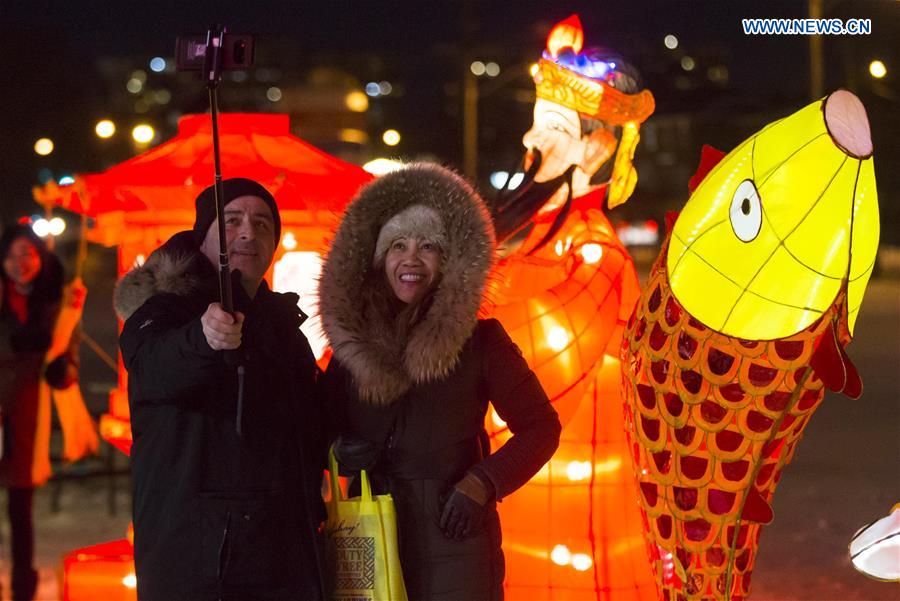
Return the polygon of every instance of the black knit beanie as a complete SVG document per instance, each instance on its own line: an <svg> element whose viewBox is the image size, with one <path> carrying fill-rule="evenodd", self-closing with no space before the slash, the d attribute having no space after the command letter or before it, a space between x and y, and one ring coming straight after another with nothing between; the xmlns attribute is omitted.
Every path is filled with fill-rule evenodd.
<svg viewBox="0 0 900 601"><path fill-rule="evenodd" d="M254 196L263 200L270 208L274 223L274 239L276 243L280 240L281 222L277 204L272 194L256 181L245 178L230 178L222 181L223 196L224 200L223 207L234 199L244 196ZM211 224L216 220L215 195L215 187L212 185L203 190L196 198L195 205L196 216L193 228L194 235L198 244L202 244Z"/></svg>

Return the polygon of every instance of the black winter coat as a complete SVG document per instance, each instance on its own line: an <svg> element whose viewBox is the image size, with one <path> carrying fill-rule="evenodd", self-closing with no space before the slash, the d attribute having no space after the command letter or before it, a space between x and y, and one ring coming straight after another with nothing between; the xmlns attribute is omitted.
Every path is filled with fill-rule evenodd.
<svg viewBox="0 0 900 601"><path fill-rule="evenodd" d="M236 433L237 376L235 368L226 366L222 353L209 348L201 329L200 316L217 297L214 272L202 256L193 262L149 261L142 269L170 270L190 265L180 277L168 278L186 290L154 294L127 319L119 341L129 377L129 399L134 443L131 452L134 493L135 556L139 598L143 601L226 599L316 600L322 596L318 525L325 516L320 493L324 454L320 409L315 389L317 372L313 355L299 327L302 321L296 295L271 292L264 282L252 301L235 285L235 307L246 314L240 353L246 370L242 418L243 436ZM123 280L118 297L141 287L138 282Z"/></svg>
<svg viewBox="0 0 900 601"><path fill-rule="evenodd" d="M447 540L438 526L442 510L441 497L473 467L491 480L499 499L521 487L549 460L558 445L561 426L558 417L535 376L497 319L479 320L472 337L463 346L457 366L446 377L414 387L389 405L378 405L360 401L349 372L337 361L333 361L326 375L330 411L340 435L364 439L384 449L373 470L373 481L385 481L395 501L403 571L410 601L502 600L504 571L499 519L493 502L483 530L463 541ZM484 422L489 400L514 435L494 454L489 454Z"/></svg>

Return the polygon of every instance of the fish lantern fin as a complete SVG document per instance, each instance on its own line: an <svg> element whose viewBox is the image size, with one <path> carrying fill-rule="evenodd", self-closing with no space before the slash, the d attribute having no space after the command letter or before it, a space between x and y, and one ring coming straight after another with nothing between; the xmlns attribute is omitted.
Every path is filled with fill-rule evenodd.
<svg viewBox="0 0 900 601"><path fill-rule="evenodd" d="M701 150L700 162L696 171L689 181L689 192L692 194L707 175L727 154L711 146L704 144Z"/></svg>
<svg viewBox="0 0 900 601"><path fill-rule="evenodd" d="M862 392L862 382L857 370L838 341L834 322L822 335L817 343L816 348L811 358L810 365L817 376L829 390L844 394L852 399L858 399Z"/></svg>
<svg viewBox="0 0 900 601"><path fill-rule="evenodd" d="M678 217L681 211L667 211L665 215L665 227L667 233L671 233L673 230Z"/></svg>
<svg viewBox="0 0 900 601"><path fill-rule="evenodd" d="M771 506L754 486L751 486L748 491L748 495L741 512L741 519L762 524L771 524L774 515Z"/></svg>

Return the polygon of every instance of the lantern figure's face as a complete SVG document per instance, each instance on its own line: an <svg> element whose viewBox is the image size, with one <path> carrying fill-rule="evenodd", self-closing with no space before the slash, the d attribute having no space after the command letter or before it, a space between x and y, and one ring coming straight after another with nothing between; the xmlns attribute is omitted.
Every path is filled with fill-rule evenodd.
<svg viewBox="0 0 900 601"><path fill-rule="evenodd" d="M403 237L393 241L385 256L385 275L394 293L398 299L405 303L418 302L435 284L440 274L441 258L440 248L434 243L425 239Z"/></svg>
<svg viewBox="0 0 900 601"><path fill-rule="evenodd" d="M274 219L269 206L261 199L255 196L240 196L224 206L226 241L231 271L240 270L244 286L250 295L255 293L272 261L276 244L274 233ZM219 245L217 220L213 220L200 249L215 267L219 265Z"/></svg>
<svg viewBox="0 0 900 601"><path fill-rule="evenodd" d="M37 248L25 238L20 237L13 241L3 261L3 268L8 278L14 283L20 285L27 285L34 281L41 269L41 259Z"/></svg>
<svg viewBox="0 0 900 601"><path fill-rule="evenodd" d="M582 119L577 111L539 97L535 102L533 126L523 137L523 143L527 150L524 167L529 168L535 159L535 151L540 151L541 165L534 178L537 183L547 182L562 176L570 166L575 166L571 182L564 183L544 207L541 212L549 212L559 207L565 199L568 185L572 185L574 197L583 196L596 186L591 184L591 178L613 155L617 146L617 139L613 132L598 121L596 129L589 133L583 131Z"/></svg>

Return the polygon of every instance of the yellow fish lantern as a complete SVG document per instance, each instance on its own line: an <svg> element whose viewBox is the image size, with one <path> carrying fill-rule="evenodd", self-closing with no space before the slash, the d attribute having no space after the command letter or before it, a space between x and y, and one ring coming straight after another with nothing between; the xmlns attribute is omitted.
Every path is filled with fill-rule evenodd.
<svg viewBox="0 0 900 601"><path fill-rule="evenodd" d="M770 340L792 335L813 323L831 306L846 283L848 298L848 326L852 333L864 291L874 265L879 231L878 209L871 145L864 108L858 99L847 91L838 91L823 100L810 105L791 116L771 124L736 148L709 173L692 195L676 222L666 261L672 289L681 306L712 330L740 338Z"/></svg>
<svg viewBox="0 0 900 601"><path fill-rule="evenodd" d="M758 132L725 157L705 149L699 171L691 183L692 195L672 227L626 330L622 350L626 424L650 558L661 599L737 601L747 598L761 527L772 520L771 499L805 427L828 388L855 398L862 394L860 378L844 352L874 261L878 237L878 215L869 127L862 103L849 92L839 91Z"/></svg>

